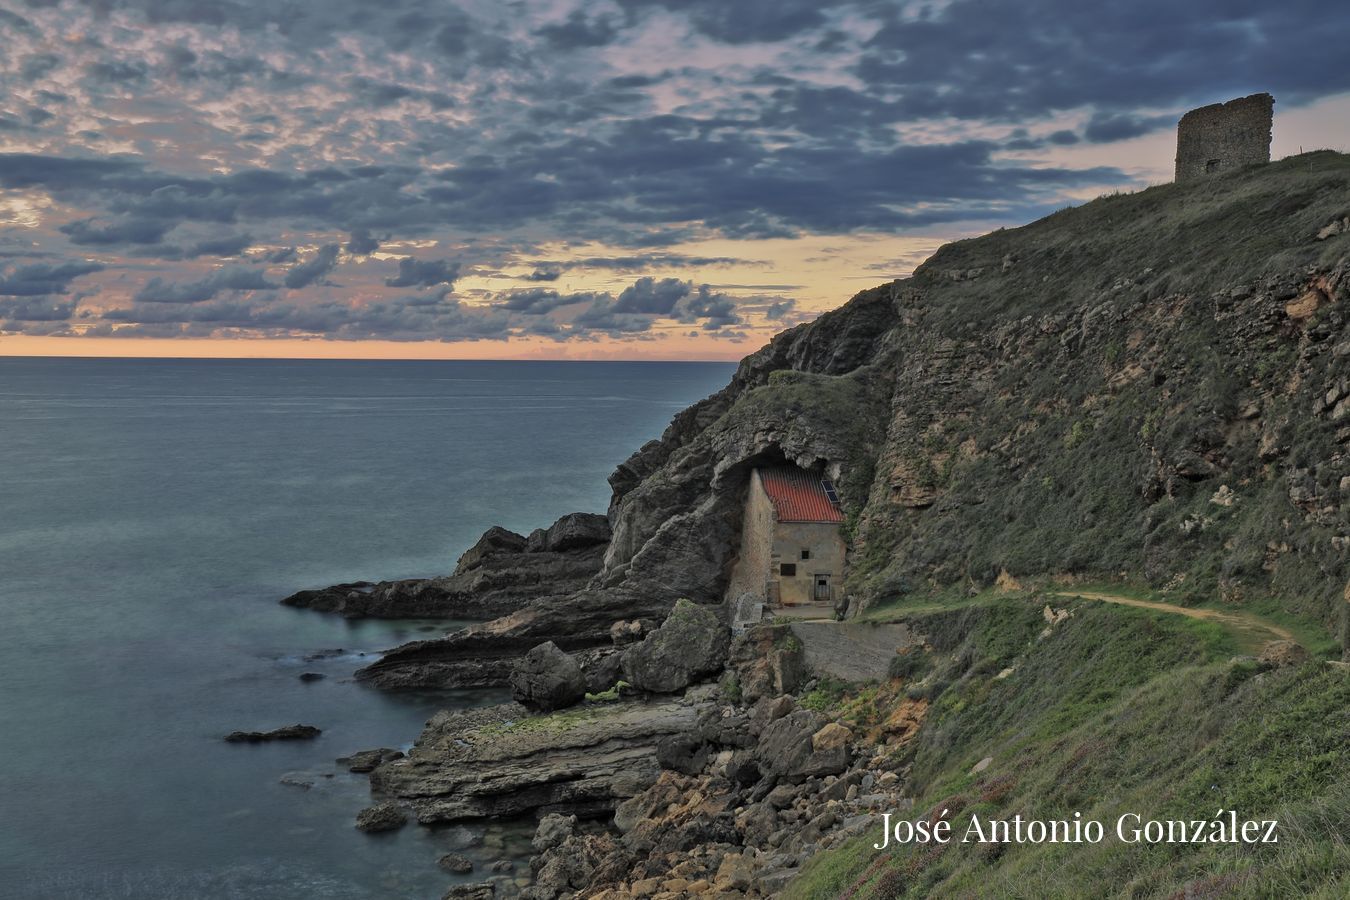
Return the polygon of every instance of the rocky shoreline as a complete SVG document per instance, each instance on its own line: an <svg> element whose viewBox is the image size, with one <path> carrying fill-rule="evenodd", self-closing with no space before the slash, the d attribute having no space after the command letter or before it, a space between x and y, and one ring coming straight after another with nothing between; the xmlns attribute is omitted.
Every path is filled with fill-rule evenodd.
<svg viewBox="0 0 1350 900"><path fill-rule="evenodd" d="M579 660L551 645L518 663L511 679L515 703L436 715L406 756L368 754L374 804L358 816L358 828L399 828L408 818L431 828L534 815L539 821L527 870L451 888L445 897L604 898L773 897L814 853L877 825L879 812L906 808L895 763L886 746L912 734L922 719L923 704L868 736L800 702L818 682L806 665L806 649L789 626L763 624L734 639L716 611L684 601L657 627L634 641L635 627L614 628L610 658L617 661L617 687L601 694L581 693L587 677Z"/></svg>
<svg viewBox="0 0 1350 900"><path fill-rule="evenodd" d="M564 516L547 529L537 529L527 537L497 526L488 530L459 560L450 576L379 582L356 582L297 592L280 601L285 605L342 615L349 618L439 618L485 620L507 615L536 599L553 594L565 595L581 589L599 572L610 535L608 520L600 514L575 513Z"/></svg>

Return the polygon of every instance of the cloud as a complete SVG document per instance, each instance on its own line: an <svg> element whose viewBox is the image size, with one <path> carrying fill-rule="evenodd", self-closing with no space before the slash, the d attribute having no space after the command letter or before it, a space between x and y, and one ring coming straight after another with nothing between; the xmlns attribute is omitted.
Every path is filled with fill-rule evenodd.
<svg viewBox="0 0 1350 900"><path fill-rule="evenodd" d="M287 289L298 289L306 287L324 277L335 267L340 249L337 243L325 245L303 262L293 265L286 273L283 280Z"/></svg>
<svg viewBox="0 0 1350 900"><path fill-rule="evenodd" d="M533 288L503 293L497 296L496 303L501 309L532 316L546 314L562 307L583 303L593 302L602 295L594 293L561 294L554 290L542 288Z"/></svg>
<svg viewBox="0 0 1350 900"><path fill-rule="evenodd" d="M543 25L533 32L535 36L542 38L547 45L555 50L569 50L600 47L610 44L618 37L619 28L614 16L596 16L589 19L582 10L573 10L563 22Z"/></svg>
<svg viewBox="0 0 1350 900"><path fill-rule="evenodd" d="M159 220L131 217L117 220L100 222L92 218L73 221L59 227L59 231L65 234L74 245L102 246L128 244L156 244L174 227L174 223Z"/></svg>
<svg viewBox="0 0 1350 900"><path fill-rule="evenodd" d="M251 245L253 238L248 234L225 235L196 242L185 254L189 258L204 256L231 257L239 255Z"/></svg>
<svg viewBox="0 0 1350 900"><path fill-rule="evenodd" d="M54 265L38 264L14 267L0 275L0 296L34 296L66 293L71 281L82 275L100 271L105 268L103 264L91 261L73 261Z"/></svg>
<svg viewBox="0 0 1350 900"><path fill-rule="evenodd" d="M44 330L25 327L26 323L44 323L68 321L74 313L77 303L73 300L60 300L45 296L16 299L7 299L0 296L0 329L11 331L23 331L31 333Z"/></svg>
<svg viewBox="0 0 1350 900"><path fill-rule="evenodd" d="M638 12L659 9L687 16L690 23L698 32L729 44L742 44L780 40L821 28L827 21L827 13L830 8L850 5L826 0L712 0L619 0L620 5L629 11Z"/></svg>
<svg viewBox="0 0 1350 900"><path fill-rule="evenodd" d="M214 299L221 291L241 291L274 290L280 286L266 280L264 272L260 269L248 266L230 266L214 270L203 279L185 282L167 282L157 276L151 278L133 297L137 303L177 304L195 304Z"/></svg>
<svg viewBox="0 0 1350 900"><path fill-rule="evenodd" d="M1124 141L1171 127L1184 108L1268 88L1283 110L1350 91L1350 67L1288 64L1307 55L1309 33L1326 48L1350 44L1350 9L1312 0L1085 5L1074 0L1031 0L1016 6L973 0L889 4L866 0L560 0L546 4L386 0L375 15L364 0L253 2L242 0L99 0L94 4L30 0L0 14L6 37L0 129L16 152L0 154L0 185L15 217L0 236L45 254L53 270L96 249L108 272L85 272L79 284L102 284L112 306L125 302L132 271L144 272L147 295L208 298L143 302L105 322L86 305L72 322L144 333L200 335L222 327L277 333L426 333L443 340L514 332L581 340L604 334L643 340L655 334L765 329L806 316L796 288L757 283L799 279L758 271L735 285L703 285L702 267L769 266L758 249L723 258L694 250L738 241L865 233L956 233L1033 217L1095 190L1129 186L1148 161L1125 159L1128 169L1082 162L1110 158L1065 149ZM523 290L449 293L461 279L460 263L416 258L429 253L476 260L473 275L511 273ZM232 288L184 260L245 256L253 287ZM71 280L3 274L10 297L61 297ZM605 294L558 291L575 272L628 279ZM400 247L396 269L377 251Z"/></svg>
<svg viewBox="0 0 1350 900"><path fill-rule="evenodd" d="M452 286L459 276L460 263L443 260L420 260L410 257L399 259L399 270L397 275L386 280L385 285L391 287L428 287L444 283Z"/></svg>
<svg viewBox="0 0 1350 900"><path fill-rule="evenodd" d="M621 292L617 300L612 307L613 313L631 313L668 316L674 312L677 303L688 295L692 289L691 283L672 278L666 278L658 281L651 277L643 277Z"/></svg>
<svg viewBox="0 0 1350 900"><path fill-rule="evenodd" d="M563 272L563 267L554 265L536 267L530 274L524 277L526 281L543 282L549 282L558 280L561 276Z"/></svg>
<svg viewBox="0 0 1350 900"><path fill-rule="evenodd" d="M352 232L346 248L348 252L354 255L368 255L376 251L380 245L379 241L371 236L367 229L359 228Z"/></svg>

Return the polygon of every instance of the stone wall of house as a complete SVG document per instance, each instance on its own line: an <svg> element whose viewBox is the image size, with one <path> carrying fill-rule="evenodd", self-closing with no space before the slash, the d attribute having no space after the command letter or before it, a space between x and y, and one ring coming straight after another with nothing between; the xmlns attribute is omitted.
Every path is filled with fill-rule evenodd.
<svg viewBox="0 0 1350 900"><path fill-rule="evenodd" d="M845 547L838 523L798 523L777 523L774 530L773 552L769 567L770 579L777 582L780 601L785 605L813 602L816 575L829 575L831 592L830 601L836 599L842 587ZM780 574L783 563L795 566L795 575L789 576ZM809 559L802 559L802 551L809 553Z"/></svg>
<svg viewBox="0 0 1350 900"><path fill-rule="evenodd" d="M762 601L767 601L767 582L772 561L771 557L774 538L775 517L772 502L764 490L758 468L751 472L742 526L740 552L733 569L725 599L734 603L747 593Z"/></svg>
<svg viewBox="0 0 1350 900"><path fill-rule="evenodd" d="M1175 181L1180 182L1256 164L1269 163L1273 116L1273 97L1266 92L1192 110L1184 115L1179 122L1175 174Z"/></svg>

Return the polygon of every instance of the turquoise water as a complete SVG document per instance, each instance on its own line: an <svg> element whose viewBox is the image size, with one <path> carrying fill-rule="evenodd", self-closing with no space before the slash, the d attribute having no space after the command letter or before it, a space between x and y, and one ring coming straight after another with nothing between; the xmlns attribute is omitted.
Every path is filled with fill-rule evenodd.
<svg viewBox="0 0 1350 900"><path fill-rule="evenodd" d="M374 837L354 831L353 816L368 801L367 781L334 765L335 757L374 746L407 746L436 708L497 700L493 691L387 696L352 682L350 673L383 648L445 628L444 623L352 622L277 605L291 591L347 580L424 576L449 572L458 554L492 523L525 532L572 510L605 510L608 473L634 449L660 433L675 411L723 386L733 370L726 364L632 363L96 360L0 359L0 676L0 897L437 897L453 879L434 866L452 834L413 827ZM255 746L226 745L219 738L231 730L272 728L298 721L325 729L317 741ZM301 683L305 671L323 672L326 680Z"/></svg>

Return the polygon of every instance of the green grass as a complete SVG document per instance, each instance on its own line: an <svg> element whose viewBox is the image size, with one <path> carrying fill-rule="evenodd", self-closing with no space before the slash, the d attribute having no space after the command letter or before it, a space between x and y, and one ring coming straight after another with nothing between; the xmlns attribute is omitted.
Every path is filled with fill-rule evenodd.
<svg viewBox="0 0 1350 900"><path fill-rule="evenodd" d="M1197 896L1251 897L1346 896L1350 874L1350 672L1321 662L1271 671L1231 657L1233 638L1210 622L1104 603L1074 603L1072 617L1019 651L1013 676L1000 680L966 670L936 702L919 734L894 764L908 765L918 816L940 805L955 810L954 831L963 833L972 816L1070 818L1074 810L1107 823L1108 840L1098 845L951 845L941 851L873 851L874 832L815 857L785 895L790 898L865 897L1169 897L1189 889ZM1209 817L1219 808L1238 810L1242 818L1277 818L1281 823L1279 845L1126 845L1112 838L1114 820L1126 811L1157 819ZM1009 598L968 610L964 636L945 635L950 659L1004 656L1023 640L1030 623L1028 599ZM916 613L919 628L956 612ZM995 760L987 770L972 776L969 768L984 755Z"/></svg>

